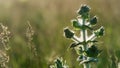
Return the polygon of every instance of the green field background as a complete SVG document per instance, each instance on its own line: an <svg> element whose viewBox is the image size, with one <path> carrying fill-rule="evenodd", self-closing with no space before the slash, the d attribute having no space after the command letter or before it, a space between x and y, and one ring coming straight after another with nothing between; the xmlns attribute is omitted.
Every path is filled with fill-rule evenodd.
<svg viewBox="0 0 120 68"><path fill-rule="evenodd" d="M82 65L79 65L79 62L76 61L77 55L74 50L70 49L68 49L69 45L72 41L68 39L66 39L63 35L63 29L68 25L71 29L71 24L70 20L74 19L77 15L76 11L77 11L81 4L86 4L90 6L91 8L91 12L90 10L91 16L97 15L99 19L99 21L96 27L94 28L98 29L101 25L105 27L105 36L102 37L97 40L99 40L98 47L103 50L102 51L101 55L99 57L99 62L97 63L92 63L92 68L116 68L116 67L120 61L120 0L0 0L0 22L7 26L8 26L9 30L11 31L12 37L10 40L9 44L11 48L8 52L8 54L10 58L8 65L11 68L49 68L49 65L53 64L54 59L57 57L63 57L67 62L70 68L82 68ZM34 56L33 51L32 49L29 49L28 41L25 34L28 26L26 21L29 21L35 32L34 37L33 35L32 45L34 45L36 49L37 56Z"/></svg>

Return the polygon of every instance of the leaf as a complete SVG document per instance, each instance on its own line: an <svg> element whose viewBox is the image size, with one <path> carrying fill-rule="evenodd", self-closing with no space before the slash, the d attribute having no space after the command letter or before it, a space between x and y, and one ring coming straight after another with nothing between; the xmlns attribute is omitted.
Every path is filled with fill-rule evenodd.
<svg viewBox="0 0 120 68"><path fill-rule="evenodd" d="M96 40L92 40L94 41L88 40L87 43L95 43L99 41Z"/></svg>
<svg viewBox="0 0 120 68"><path fill-rule="evenodd" d="M70 48L76 47L77 46L81 44L82 44L83 46L84 42L75 43L74 41L71 45L70 43Z"/></svg>
<svg viewBox="0 0 120 68"><path fill-rule="evenodd" d="M73 48L77 46L77 45L74 41L71 45L70 43L70 48Z"/></svg>
<svg viewBox="0 0 120 68"><path fill-rule="evenodd" d="M92 30L94 29L86 25L83 26L88 29Z"/></svg>
<svg viewBox="0 0 120 68"><path fill-rule="evenodd" d="M76 30L80 30L81 25L79 23L75 18L73 21L72 19L72 25Z"/></svg>

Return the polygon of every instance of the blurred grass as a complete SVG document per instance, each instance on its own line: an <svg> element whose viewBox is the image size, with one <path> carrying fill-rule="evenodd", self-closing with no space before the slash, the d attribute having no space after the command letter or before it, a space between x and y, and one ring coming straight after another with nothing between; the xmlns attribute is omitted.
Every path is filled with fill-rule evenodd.
<svg viewBox="0 0 120 68"><path fill-rule="evenodd" d="M75 18L77 16L76 11L80 6L82 4L88 4L91 8L91 16L97 15L99 18L99 23L97 29L99 25L103 25L105 28L106 32L105 36L100 39L102 43L98 45L103 51L99 58L100 58L99 62L97 63L97 67L94 63L93 66L94 68L115 68L114 64L110 67L110 65L114 62L119 62L120 56L120 47L119 43L120 39L120 25L120 18L119 20L120 15L119 11L120 11L119 5L120 1L118 0L0 0L0 20L3 24L8 26L12 33L12 38L10 41L11 50L7 53L10 55L10 60L9 64L10 68L48 68L49 65L52 64L53 60L58 56L63 56L67 61L67 62L70 66L70 68L81 68L77 65L79 64L76 60L77 55L70 49L67 50L67 49L69 45L72 41L69 40L63 37L63 28L67 26L71 26L70 24L70 20ZM31 21L30 22L35 32L35 34L33 37L33 42L37 50L36 49L38 56L34 57L33 56L28 47L27 42L25 35L25 31L27 28L27 21ZM114 58L114 60L111 59Z"/></svg>

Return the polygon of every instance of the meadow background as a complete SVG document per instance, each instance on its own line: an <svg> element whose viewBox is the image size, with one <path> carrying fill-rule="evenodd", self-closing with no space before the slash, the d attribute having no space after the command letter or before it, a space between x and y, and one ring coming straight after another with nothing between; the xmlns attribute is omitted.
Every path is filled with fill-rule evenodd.
<svg viewBox="0 0 120 68"><path fill-rule="evenodd" d="M105 36L100 38L100 42L98 45L99 48L103 50L100 56L99 57L99 62L95 64L93 62L93 68L116 68L116 66L120 61L120 0L0 0L0 22L4 25L9 26L8 27L12 34L12 38L10 40L9 44L11 48L8 52L8 54L10 58L8 65L11 68L49 68L49 64L53 64L54 59L59 56L60 57L64 57L62 58L66 59L68 65L70 65L70 68L82 68L76 60L77 56L74 51L75 50L69 49L68 50L69 45L72 41L65 38L64 39L63 33L63 29L67 26L71 26L70 20L75 18L77 16L76 12L80 6L82 4L86 4L90 6L91 8L91 16L95 15L99 17L99 21L98 25L96 29L101 25L105 27ZM35 33L33 37L32 44L30 45L34 45L36 49L36 56L34 56L33 50L29 48L28 41L25 34L28 26L27 23L29 21Z"/></svg>

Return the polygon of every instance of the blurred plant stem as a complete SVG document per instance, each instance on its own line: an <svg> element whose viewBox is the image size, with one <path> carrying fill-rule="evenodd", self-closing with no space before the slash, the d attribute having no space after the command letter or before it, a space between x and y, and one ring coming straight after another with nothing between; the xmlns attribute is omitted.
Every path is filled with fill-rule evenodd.
<svg viewBox="0 0 120 68"><path fill-rule="evenodd" d="M83 63L84 68L90 68L90 64L89 63L85 63L84 65Z"/></svg>
<svg viewBox="0 0 120 68"><path fill-rule="evenodd" d="M31 54L32 52L34 56L37 56L36 48L34 44L33 43L33 37L35 33L29 21L27 22L28 26L26 30L26 37L28 41L28 46L31 52Z"/></svg>
<svg viewBox="0 0 120 68"><path fill-rule="evenodd" d="M83 28L81 32L84 33L80 35L84 35L80 37L83 37L83 41L86 43L82 45L85 47L83 48L86 52L88 48L86 42L87 34L87 30L84 29ZM89 63L85 63L83 64L84 68L90 68L90 64ZM83 25L85 25L85 19L83 19ZM84 56L84 53L83 54Z"/></svg>

